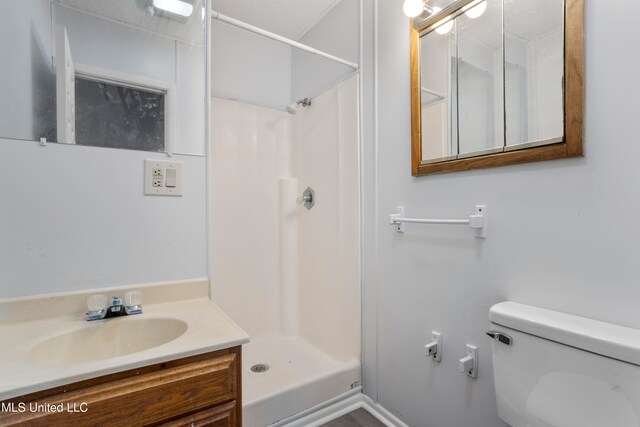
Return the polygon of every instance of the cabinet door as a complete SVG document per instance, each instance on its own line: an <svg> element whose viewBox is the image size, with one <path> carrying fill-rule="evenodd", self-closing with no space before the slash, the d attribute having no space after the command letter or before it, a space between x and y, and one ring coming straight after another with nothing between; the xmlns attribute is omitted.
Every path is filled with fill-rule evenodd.
<svg viewBox="0 0 640 427"><path fill-rule="evenodd" d="M236 402L234 401L221 405L205 410L196 413L162 425L159 427L240 427L235 417L236 411Z"/></svg>
<svg viewBox="0 0 640 427"><path fill-rule="evenodd" d="M186 414L213 407L222 403L237 400L239 395L239 374L240 365L237 353L232 353L135 376L33 400L27 397L24 401L38 405L42 404L59 405L66 408L75 403L86 403L88 412L0 412L0 426L29 425L55 427L65 427L77 425L88 426L99 425L113 427L122 427L152 425Z"/></svg>

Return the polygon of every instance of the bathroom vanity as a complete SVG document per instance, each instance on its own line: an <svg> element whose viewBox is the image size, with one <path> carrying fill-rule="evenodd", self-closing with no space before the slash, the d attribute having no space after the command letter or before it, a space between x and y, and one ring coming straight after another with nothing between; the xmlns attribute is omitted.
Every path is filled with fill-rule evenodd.
<svg viewBox="0 0 640 427"><path fill-rule="evenodd" d="M241 345L248 342L248 336L209 299L207 280L141 287L145 297L142 315L86 322L86 294L73 294L0 301L0 338L6 345L0 355L0 426L29 425L70 426L98 425L119 426L242 426L241 370ZM108 292L119 296L129 289L112 289Z"/></svg>
<svg viewBox="0 0 640 427"><path fill-rule="evenodd" d="M241 347L235 347L223 350L142 367L74 383L14 398L3 402L5 411L0 414L0 426L26 425L68 426L73 425L144 426L148 425L232 427L241 426Z"/></svg>

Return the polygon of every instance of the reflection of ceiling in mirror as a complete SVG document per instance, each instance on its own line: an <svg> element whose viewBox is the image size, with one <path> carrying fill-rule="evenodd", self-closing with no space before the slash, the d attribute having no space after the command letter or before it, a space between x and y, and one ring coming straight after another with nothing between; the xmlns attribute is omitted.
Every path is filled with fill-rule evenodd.
<svg viewBox="0 0 640 427"><path fill-rule="evenodd" d="M467 39L471 39L480 41L494 50L499 50L502 46L502 1L488 0L485 12L479 17L475 19L471 19L462 14L458 19L458 35ZM523 0L526 2L532 0Z"/></svg>
<svg viewBox="0 0 640 427"><path fill-rule="evenodd" d="M505 24L507 32L526 41L529 41L562 25L562 16L563 0L505 0ZM488 0L486 10L481 17L472 20L463 15L459 20L459 33L466 38L472 38L480 41L496 50L500 49L502 42L501 28L502 24L502 18L501 1Z"/></svg>
<svg viewBox="0 0 640 427"><path fill-rule="evenodd" d="M507 32L528 41L536 38L542 34L546 34L562 25L564 0L505 0L505 14L508 19L506 23ZM517 13L512 12L517 9Z"/></svg>
<svg viewBox="0 0 640 427"><path fill-rule="evenodd" d="M138 28L160 34L195 45L203 45L204 37L204 26L202 16L202 8L203 0L194 0L194 12L186 23L180 22L164 17L150 15L146 10L147 0L53 0L54 3L64 7L68 7Z"/></svg>
<svg viewBox="0 0 640 427"><path fill-rule="evenodd" d="M212 0L212 8L216 11L223 14L286 37L296 40L303 36L305 32L317 23L342 0L258 0Z"/></svg>

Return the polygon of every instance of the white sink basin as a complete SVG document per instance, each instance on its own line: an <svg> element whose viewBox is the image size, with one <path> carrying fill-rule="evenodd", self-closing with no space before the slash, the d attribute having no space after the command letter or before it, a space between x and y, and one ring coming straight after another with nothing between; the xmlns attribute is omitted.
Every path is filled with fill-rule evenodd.
<svg viewBox="0 0 640 427"><path fill-rule="evenodd" d="M113 358L138 352L162 345L179 337L187 331L188 327L187 323L181 320L168 318L147 318L135 316L93 322L89 322L81 329L55 336L44 341L35 346L30 353L31 360L36 363L54 365L61 365L81 363Z"/></svg>

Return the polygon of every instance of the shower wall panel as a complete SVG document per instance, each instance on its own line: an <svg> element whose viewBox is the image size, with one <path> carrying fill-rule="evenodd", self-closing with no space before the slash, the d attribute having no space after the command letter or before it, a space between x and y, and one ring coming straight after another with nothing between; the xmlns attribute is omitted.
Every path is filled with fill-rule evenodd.
<svg viewBox="0 0 640 427"><path fill-rule="evenodd" d="M290 116L280 111L214 98L212 105L211 188L212 218L211 267L212 297L231 317L253 337L279 333L280 317L279 269L280 261L280 213L279 178L288 177L289 164L278 159L288 157L281 152L290 150Z"/></svg>
<svg viewBox="0 0 640 427"><path fill-rule="evenodd" d="M301 337L337 361L344 362L360 358L359 164L358 81L356 75L313 99L310 107L300 107L295 115L275 110L214 98L212 115L211 186L212 214L212 298L255 339L267 336ZM316 202L311 211L295 203L307 186L315 190Z"/></svg>
<svg viewBox="0 0 640 427"><path fill-rule="evenodd" d="M300 334L309 341L340 361L359 358L360 352L359 214L358 81L356 75L312 100L312 106L299 111L294 120L294 138L297 147L299 184L301 190L310 185L316 192L316 204L311 210L301 213L299 221L299 266Z"/></svg>

